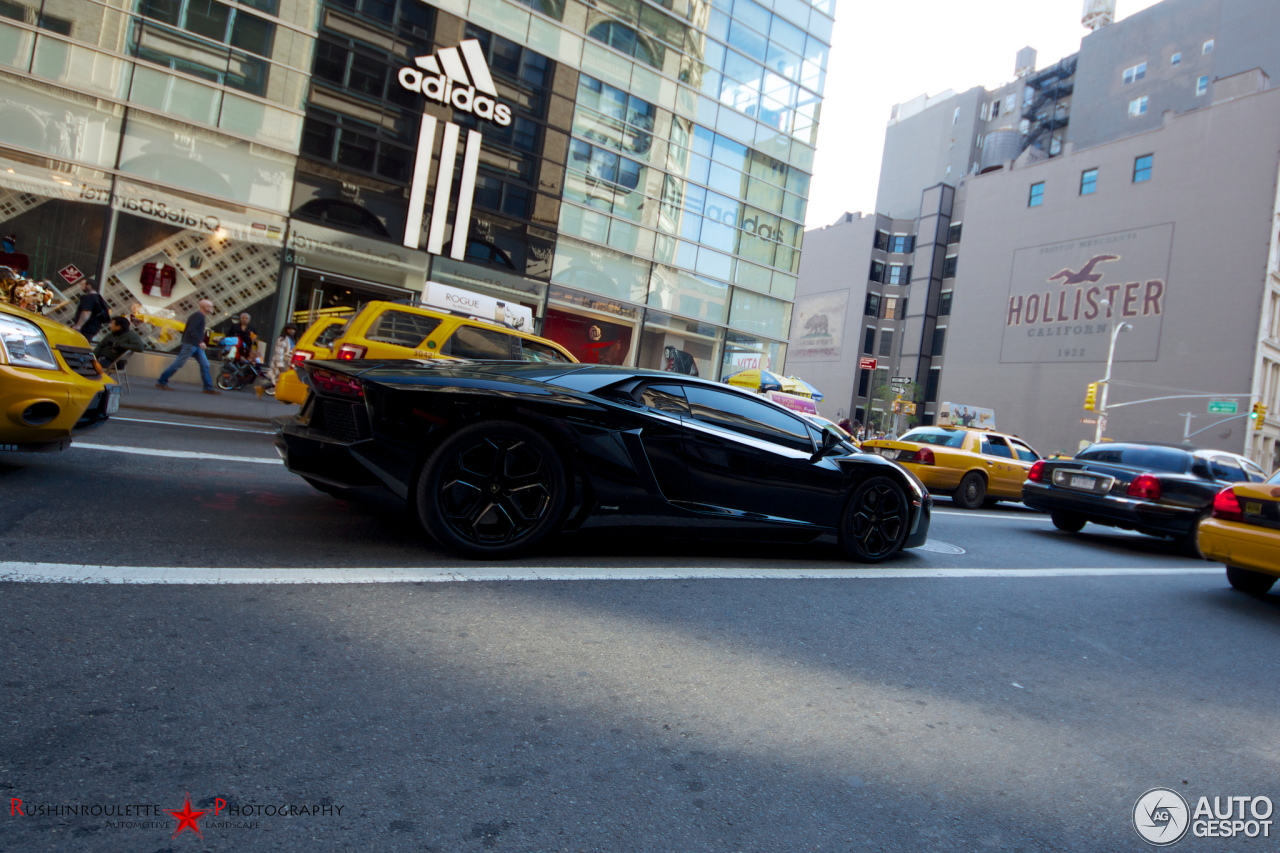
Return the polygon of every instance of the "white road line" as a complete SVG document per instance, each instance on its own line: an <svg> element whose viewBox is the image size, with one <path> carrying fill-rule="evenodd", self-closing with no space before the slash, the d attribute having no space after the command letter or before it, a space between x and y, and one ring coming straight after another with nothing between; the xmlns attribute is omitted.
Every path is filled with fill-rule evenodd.
<svg viewBox="0 0 1280 853"><path fill-rule="evenodd" d="M624 568L590 567L511 567L367 568L323 569L146 567L0 562L0 581L27 582L134 584L317 584L412 583L480 581L627 581L728 579L918 579L1141 577L1170 576L1223 576L1223 568L1168 568L948 569L909 568L795 569L729 567L724 569L677 567Z"/></svg>
<svg viewBox="0 0 1280 853"><path fill-rule="evenodd" d="M274 431L257 430L200 424L176 422L137 418L123 417L116 415L111 417L109 421L118 421L177 426L210 430L229 431L254 434L269 435L274 435Z"/></svg>
<svg viewBox="0 0 1280 853"><path fill-rule="evenodd" d="M1051 519L1045 514L1003 513L986 513L973 511L955 510L941 510L935 507L931 515L996 520L1015 520L1032 521L1048 523Z"/></svg>
<svg viewBox="0 0 1280 853"><path fill-rule="evenodd" d="M71 445L72 449L82 449L106 451L138 455L163 457L179 459L195 459L242 462L263 464L282 465L284 460L277 458L267 458L173 450L162 450L147 448L93 444L76 441Z"/></svg>

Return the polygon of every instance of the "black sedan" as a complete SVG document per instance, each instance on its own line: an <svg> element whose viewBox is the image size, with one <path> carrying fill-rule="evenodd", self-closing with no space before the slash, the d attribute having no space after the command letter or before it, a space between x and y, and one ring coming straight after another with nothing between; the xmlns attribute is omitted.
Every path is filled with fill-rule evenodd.
<svg viewBox="0 0 1280 853"><path fill-rule="evenodd" d="M1198 557L1197 530L1200 520L1209 514L1215 495L1227 484L1266 480L1266 474L1249 460L1237 454L1182 445L1107 442L1091 445L1073 458L1040 460L1032 466L1021 491L1025 505L1050 513L1053 525L1064 531L1079 532L1088 522L1174 539L1181 549Z"/></svg>
<svg viewBox="0 0 1280 853"><path fill-rule="evenodd" d="M309 361L298 367L311 392L299 416L282 420L276 443L289 469L322 490L343 498L362 486L383 486L407 501L425 529L441 544L472 558L506 557L520 553L558 532L592 528L641 531L653 527L677 536L837 543L851 560L874 563L926 542L932 502L925 488L905 469L853 445L758 396L704 380L663 372L583 364L475 363L372 361Z"/></svg>

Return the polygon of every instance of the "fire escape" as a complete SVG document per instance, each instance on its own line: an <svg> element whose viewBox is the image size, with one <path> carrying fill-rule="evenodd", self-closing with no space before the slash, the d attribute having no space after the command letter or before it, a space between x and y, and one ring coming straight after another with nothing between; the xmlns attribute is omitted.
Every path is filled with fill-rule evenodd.
<svg viewBox="0 0 1280 853"><path fill-rule="evenodd" d="M1060 152L1052 150L1052 141L1054 132L1067 126L1069 119L1069 98L1073 91L1073 83L1077 57L1071 56L1025 79L1025 86L1035 92L1028 98L1024 99L1022 118L1028 121L1029 127L1022 141L1022 151L1034 146L1050 157Z"/></svg>

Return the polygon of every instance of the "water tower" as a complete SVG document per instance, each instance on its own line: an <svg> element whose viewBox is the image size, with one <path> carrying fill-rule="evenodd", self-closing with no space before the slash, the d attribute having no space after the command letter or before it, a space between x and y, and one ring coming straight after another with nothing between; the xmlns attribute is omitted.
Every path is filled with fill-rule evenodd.
<svg viewBox="0 0 1280 853"><path fill-rule="evenodd" d="M1115 0L1085 0L1081 19L1082 25L1094 31L1113 23L1115 18Z"/></svg>

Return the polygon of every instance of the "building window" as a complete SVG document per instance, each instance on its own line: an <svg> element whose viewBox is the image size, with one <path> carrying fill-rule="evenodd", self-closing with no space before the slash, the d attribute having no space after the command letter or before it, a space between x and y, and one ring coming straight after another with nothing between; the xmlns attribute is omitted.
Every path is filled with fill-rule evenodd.
<svg viewBox="0 0 1280 853"><path fill-rule="evenodd" d="M950 224L948 231L947 240L948 245L957 244L960 242L961 236L961 230L962 224L958 222Z"/></svg>
<svg viewBox="0 0 1280 853"><path fill-rule="evenodd" d="M944 258L942 269L942 278L954 278L956 273L957 255L949 255Z"/></svg>
<svg viewBox="0 0 1280 853"><path fill-rule="evenodd" d="M1204 42L1202 46L1202 55L1212 53L1214 49L1214 41L1215 40L1211 39Z"/></svg>
<svg viewBox="0 0 1280 853"><path fill-rule="evenodd" d="M872 261L869 273L869 280L873 282L883 282L885 277L885 264L878 261Z"/></svg>
<svg viewBox="0 0 1280 853"><path fill-rule="evenodd" d="M1124 70L1122 79L1123 85L1128 85L1144 78L1146 71L1146 63L1143 62Z"/></svg>
<svg viewBox="0 0 1280 853"><path fill-rule="evenodd" d="M875 235L873 246L874 249L887 252L890 240L890 236L888 232L878 230Z"/></svg>
<svg viewBox="0 0 1280 853"><path fill-rule="evenodd" d="M1081 175L1080 190L1080 195L1093 194L1096 190L1098 168L1091 169L1083 171Z"/></svg>
<svg viewBox="0 0 1280 853"><path fill-rule="evenodd" d="M892 354L894 331L889 329L881 330L878 356L883 357L890 357Z"/></svg>
<svg viewBox="0 0 1280 853"><path fill-rule="evenodd" d="M934 357L939 357L943 355L946 333L946 326L935 328L933 338L931 355Z"/></svg>
<svg viewBox="0 0 1280 853"><path fill-rule="evenodd" d="M926 403L932 403L937 401L939 381L940 379L940 369L934 368L929 371L926 383L924 399Z"/></svg>
<svg viewBox="0 0 1280 853"><path fill-rule="evenodd" d="M1030 188L1028 203L1028 207L1040 206L1043 202L1044 182L1033 184Z"/></svg>
<svg viewBox="0 0 1280 853"><path fill-rule="evenodd" d="M1180 52L1176 52L1171 55L1170 64L1173 66L1180 64L1182 55Z"/></svg>
<svg viewBox="0 0 1280 853"><path fill-rule="evenodd" d="M863 350L863 353L870 354L874 351L874 340L876 331L876 327L867 327L865 331Z"/></svg>
<svg viewBox="0 0 1280 853"><path fill-rule="evenodd" d="M940 295L937 312L937 316L949 316L951 309L953 291L943 291Z"/></svg>
<svg viewBox="0 0 1280 853"><path fill-rule="evenodd" d="M889 268L887 283L891 284L900 285L908 284L910 280L911 265L907 265L891 264Z"/></svg>
<svg viewBox="0 0 1280 853"><path fill-rule="evenodd" d="M1150 180L1153 166L1153 154L1138 156L1135 160L1133 179L1134 183L1144 182Z"/></svg>
<svg viewBox="0 0 1280 853"><path fill-rule="evenodd" d="M905 234L894 234L890 246L890 251L894 253L909 253L914 251L914 236Z"/></svg>
<svg viewBox="0 0 1280 853"><path fill-rule="evenodd" d="M864 309L864 315L874 317L878 317L880 308L881 296L877 294L867 294L866 303Z"/></svg>
<svg viewBox="0 0 1280 853"><path fill-rule="evenodd" d="M866 397L868 393L868 387L872 371L863 369L859 373L858 389L857 393L858 397Z"/></svg>
<svg viewBox="0 0 1280 853"><path fill-rule="evenodd" d="M885 310L883 319L900 321L906 317L907 297L886 297L884 301Z"/></svg>
<svg viewBox="0 0 1280 853"><path fill-rule="evenodd" d="M1195 91L1196 97L1202 96L1207 93L1209 79L1207 75L1202 75L1197 79Z"/></svg>
<svg viewBox="0 0 1280 853"><path fill-rule="evenodd" d="M990 115L992 120L999 116L1000 112L1001 100L997 100L992 102Z"/></svg>
<svg viewBox="0 0 1280 853"><path fill-rule="evenodd" d="M989 105L985 102L981 105L980 112L980 120L987 121L989 116Z"/></svg>
<svg viewBox="0 0 1280 853"><path fill-rule="evenodd" d="M1147 112L1148 100L1148 96L1141 96L1130 101L1128 107L1128 116L1133 117L1143 115Z"/></svg>
<svg viewBox="0 0 1280 853"><path fill-rule="evenodd" d="M960 108L958 107L954 109L953 118L953 125L957 124L960 114Z"/></svg>

